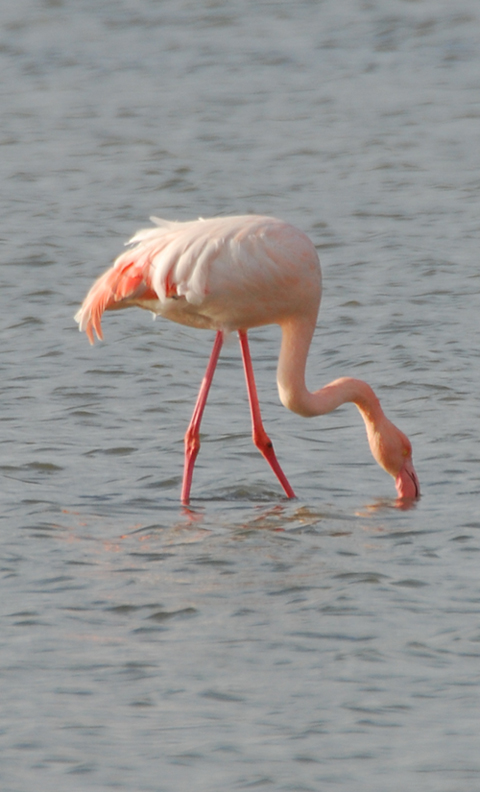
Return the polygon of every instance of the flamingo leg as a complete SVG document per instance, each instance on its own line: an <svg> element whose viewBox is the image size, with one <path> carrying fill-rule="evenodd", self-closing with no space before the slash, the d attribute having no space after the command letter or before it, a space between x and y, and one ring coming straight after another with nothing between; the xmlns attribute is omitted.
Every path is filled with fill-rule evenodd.
<svg viewBox="0 0 480 792"><path fill-rule="evenodd" d="M281 468L274 451L273 445L264 428L261 416L260 408L254 376L247 335L246 331L240 330L238 332L241 347L252 420L252 437L255 445L270 465L288 497L292 498L296 497L294 492Z"/></svg>
<svg viewBox="0 0 480 792"><path fill-rule="evenodd" d="M181 502L185 505L189 504L194 465L200 448L200 426L209 391L224 339L224 335L222 331L217 331L215 340L211 355L198 395L192 417L184 438L185 450L184 472L181 496Z"/></svg>

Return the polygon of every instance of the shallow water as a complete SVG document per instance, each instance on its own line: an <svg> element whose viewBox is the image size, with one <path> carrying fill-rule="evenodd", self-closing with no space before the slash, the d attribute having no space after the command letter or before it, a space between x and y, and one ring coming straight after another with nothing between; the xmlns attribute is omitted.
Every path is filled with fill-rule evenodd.
<svg viewBox="0 0 480 792"><path fill-rule="evenodd" d="M173 792L241 789L470 792L480 783L480 552L478 248L480 12L474 0L267 2L31 2L3 3L1 32L2 334L0 395L2 499L0 782L6 792L103 789ZM312 389L348 373L373 385L387 413L411 437L423 498L410 511L396 508L394 483L370 458L361 420L353 406L308 422L279 405L274 378L280 333L273 327L251 332L251 346L266 427L298 498L288 502L252 443L237 339L231 337L222 354L203 423L202 448L194 477L191 510L179 506L184 436L213 337L132 311L105 316L105 342L91 349L71 319L90 284L151 214L177 219L252 211L283 217L308 232L321 254L325 291L307 377Z"/></svg>

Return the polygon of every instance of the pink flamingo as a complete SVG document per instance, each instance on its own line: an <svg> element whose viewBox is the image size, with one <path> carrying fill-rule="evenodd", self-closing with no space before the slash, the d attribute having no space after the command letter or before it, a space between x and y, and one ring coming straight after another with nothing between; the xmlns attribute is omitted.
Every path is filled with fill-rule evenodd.
<svg viewBox="0 0 480 792"><path fill-rule="evenodd" d="M288 497L296 496L280 466L262 422L247 337L247 329L274 323L281 326L282 339L277 372L278 394L285 407L305 417L327 414L346 402L355 403L365 423L370 449L376 461L394 478L399 498L416 499L420 493L409 440L383 413L378 399L369 385L358 379L342 377L314 392L308 392L305 383L306 361L315 326L321 298L321 271L317 253L309 238L293 226L274 218L251 215L173 222L152 218L157 227L139 231L130 241L132 245L92 286L75 318L93 345L95 332L102 339L101 318L104 311L136 305L184 325L216 331L215 342L185 439L185 459L181 502L189 503L194 464L200 448L200 425L212 379L226 333L236 330L239 335L251 412L253 441L270 465Z"/></svg>

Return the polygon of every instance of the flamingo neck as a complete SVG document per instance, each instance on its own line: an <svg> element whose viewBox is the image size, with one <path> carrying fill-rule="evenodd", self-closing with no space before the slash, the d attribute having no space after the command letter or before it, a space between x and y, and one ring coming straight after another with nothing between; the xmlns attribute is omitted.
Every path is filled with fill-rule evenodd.
<svg viewBox="0 0 480 792"><path fill-rule="evenodd" d="M305 376L307 357L315 326L315 320L307 318L300 320L290 320L282 324L282 341L277 372L277 380L280 398L285 407L305 417L310 417L330 413L344 403L351 402L357 406L367 427L367 432L376 429L385 417L379 401L371 387L361 380L345 377L335 380L319 390L311 392L306 387Z"/></svg>
<svg viewBox="0 0 480 792"><path fill-rule="evenodd" d="M418 498L420 493L418 481L411 459L411 445L407 437L386 417L372 388L362 380L346 377L335 380L319 390L310 393L305 384L305 371L308 352L315 325L315 317L306 317L299 319L291 319L282 323L282 340L277 373L278 388L282 403L289 409L305 417L320 415L331 412L344 403L351 402L356 405L365 423L370 450L374 458L381 467L394 477L399 498Z"/></svg>

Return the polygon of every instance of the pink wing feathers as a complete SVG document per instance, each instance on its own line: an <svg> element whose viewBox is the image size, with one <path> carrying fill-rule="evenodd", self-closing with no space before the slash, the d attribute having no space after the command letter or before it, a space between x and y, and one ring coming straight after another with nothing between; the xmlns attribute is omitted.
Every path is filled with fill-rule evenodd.
<svg viewBox="0 0 480 792"><path fill-rule="evenodd" d="M101 318L104 311L136 304L150 309L155 302L163 303L170 297L184 296L193 304L199 304L205 294L208 265L215 257L218 245L209 238L209 232L199 233L198 227L202 220L189 223L178 223L152 218L158 227L140 230L127 244L134 246L118 257L112 267L103 274L92 286L75 318L81 331L85 330L90 342L94 344L94 333L102 340Z"/></svg>
<svg viewBox="0 0 480 792"><path fill-rule="evenodd" d="M130 256L128 261L117 263L100 277L93 285L75 317L81 331L85 330L91 344L94 344L94 331L99 339L103 339L101 324L101 318L104 311L110 309L127 298L142 297L148 289L142 268Z"/></svg>

